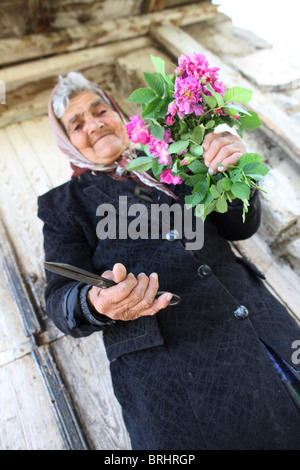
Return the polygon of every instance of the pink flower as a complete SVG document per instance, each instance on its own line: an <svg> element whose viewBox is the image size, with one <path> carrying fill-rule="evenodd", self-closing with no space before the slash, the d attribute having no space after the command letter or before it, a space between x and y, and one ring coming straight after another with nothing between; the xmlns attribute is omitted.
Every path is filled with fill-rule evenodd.
<svg viewBox="0 0 300 470"><path fill-rule="evenodd" d="M178 108L175 101L173 101L169 104L168 109L168 110L167 114L172 116L173 118L178 110Z"/></svg>
<svg viewBox="0 0 300 470"><path fill-rule="evenodd" d="M159 157L158 162L159 163L161 163L167 166L172 162L172 158L168 151L168 145L166 141L164 140L162 141L153 137L154 136L150 136L150 139L148 143L150 152L153 156L153 158ZM166 132L165 130L165 137L163 137L169 139L169 135L168 134L166 135L167 130Z"/></svg>
<svg viewBox="0 0 300 470"><path fill-rule="evenodd" d="M145 127L139 115L135 115L130 117L130 122L126 124L127 133L131 141L135 143L140 143L144 145L148 143L150 138L150 134L149 133Z"/></svg>
<svg viewBox="0 0 300 470"><path fill-rule="evenodd" d="M161 173L160 177L160 181L164 183L171 184L181 184L182 182L182 180L179 175L173 176L172 174L172 170L170 169L166 169Z"/></svg>
<svg viewBox="0 0 300 470"><path fill-rule="evenodd" d="M178 60L178 66L175 71L179 76L176 81L180 78L183 79L191 78L195 80L199 83L199 96L201 96L201 92L207 95L212 95L205 87L208 83L211 85L215 92L217 92L224 96L225 90L223 83L219 80L218 76L219 68L215 67L210 68L208 62L203 54L192 53L189 55L181 55ZM202 101L202 98L199 99Z"/></svg>
<svg viewBox="0 0 300 470"><path fill-rule="evenodd" d="M169 115L167 117L166 115L165 122L168 126L172 126L175 120L174 117L173 117Z"/></svg>
<svg viewBox="0 0 300 470"><path fill-rule="evenodd" d="M203 114L203 109L199 102L201 95L200 81L195 78L191 77L181 78L183 77L178 77L175 81L175 91L173 96L176 98L176 104L178 108L177 113L181 120L186 114L190 114L194 112L197 116Z"/></svg>
<svg viewBox="0 0 300 470"><path fill-rule="evenodd" d="M181 55L178 60L178 67L175 71L184 77L187 76L193 77L199 80L210 70L208 62L206 59L205 55L196 53L195 52L188 55Z"/></svg>
<svg viewBox="0 0 300 470"><path fill-rule="evenodd" d="M166 129L165 128L163 140L167 143L174 142L174 140L171 135L171 131Z"/></svg>
<svg viewBox="0 0 300 470"><path fill-rule="evenodd" d="M178 110L178 108L175 101L174 101L169 104L167 114L165 121L166 124L170 126L171 126L174 124L175 120L175 115Z"/></svg>

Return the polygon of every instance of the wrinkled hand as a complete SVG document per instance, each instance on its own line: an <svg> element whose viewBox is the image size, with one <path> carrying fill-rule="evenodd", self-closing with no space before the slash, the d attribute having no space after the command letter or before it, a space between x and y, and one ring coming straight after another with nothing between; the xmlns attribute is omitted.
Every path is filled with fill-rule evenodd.
<svg viewBox="0 0 300 470"><path fill-rule="evenodd" d="M118 285L107 288L92 287L88 292L87 300L98 312L115 320L124 320L122 321L134 320L142 316L152 315L156 314L159 310L166 308L172 297L171 293L165 293L156 299L155 298L159 286L157 273L152 273L149 277L145 274L141 273L136 277L131 273L127 274L125 266L117 262L114 266L112 271L105 271L102 276L114 281Z"/></svg>
<svg viewBox="0 0 300 470"><path fill-rule="evenodd" d="M237 136L233 135L229 132L223 132L218 134L214 133L210 133L205 136L203 143L204 152L203 155L205 164L209 169L209 174L215 174L219 171L226 171L226 165L235 165L240 156L247 152L242 140ZM218 167L216 163L222 163L225 167Z"/></svg>

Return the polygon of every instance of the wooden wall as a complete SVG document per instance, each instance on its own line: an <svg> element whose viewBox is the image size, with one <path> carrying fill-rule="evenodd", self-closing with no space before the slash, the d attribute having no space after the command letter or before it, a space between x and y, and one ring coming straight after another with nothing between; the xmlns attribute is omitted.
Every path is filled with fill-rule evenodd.
<svg viewBox="0 0 300 470"><path fill-rule="evenodd" d="M164 8L169 8L185 4L192 3L188 0L76 0L16 0L12 1L6 0L0 0L0 39L5 38L18 37L31 34L45 33L83 25L94 25L99 24L105 21L127 16L132 16L155 11L160 11Z"/></svg>

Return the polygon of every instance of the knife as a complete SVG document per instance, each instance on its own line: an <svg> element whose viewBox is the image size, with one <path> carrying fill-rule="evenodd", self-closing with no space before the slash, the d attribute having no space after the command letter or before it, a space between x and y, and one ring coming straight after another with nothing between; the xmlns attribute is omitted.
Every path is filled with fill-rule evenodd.
<svg viewBox="0 0 300 470"><path fill-rule="evenodd" d="M87 284L102 288L108 288L117 285L115 282L106 278L71 265L70 264L54 262L44 262L45 269L52 272L71 279ZM169 301L169 306L178 305L181 301L181 297L173 293L173 298ZM155 297L158 297L167 291L158 291Z"/></svg>

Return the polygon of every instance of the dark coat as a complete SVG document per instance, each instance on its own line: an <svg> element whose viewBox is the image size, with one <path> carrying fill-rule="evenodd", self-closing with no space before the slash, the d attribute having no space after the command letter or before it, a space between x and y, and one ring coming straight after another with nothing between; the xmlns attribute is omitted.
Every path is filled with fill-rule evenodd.
<svg viewBox="0 0 300 470"><path fill-rule="evenodd" d="M184 249L184 240L98 240L95 227L99 221L96 211L99 204L110 203L119 208L119 195L128 195L128 205L142 202L135 193L137 185L133 180L114 181L108 175L87 173L39 197L39 217L44 220L45 256L47 261L65 262L100 274L117 262L123 263L133 274L158 272L161 290L177 293L183 299L178 306L170 306L155 315L128 322L111 321L92 312L88 314L81 300L83 288L81 284L47 272L46 306L48 315L62 331L75 337L82 337L102 329L108 358L111 362L111 371L115 394L122 406L124 418L134 449L170 450L223 449L300 449L300 415L265 351L264 344L276 352L294 369L300 367L292 363L292 342L300 338L299 327L284 308L265 287L260 272L244 259L234 255L227 240L243 239L249 237L257 230L260 219L260 205L258 193L253 196L246 222L241 223L241 205L233 205L227 214L210 214L205 223L204 247L195 253ZM154 203L173 203L172 198L153 188L151 198ZM179 196L184 189L182 184L174 189ZM152 203L144 201L147 207Z"/></svg>

